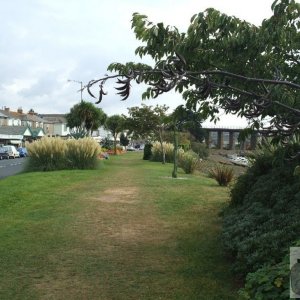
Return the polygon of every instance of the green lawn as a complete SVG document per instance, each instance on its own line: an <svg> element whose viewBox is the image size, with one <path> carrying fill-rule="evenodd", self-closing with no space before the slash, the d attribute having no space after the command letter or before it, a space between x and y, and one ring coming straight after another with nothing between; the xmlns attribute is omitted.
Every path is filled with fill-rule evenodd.
<svg viewBox="0 0 300 300"><path fill-rule="evenodd" d="M128 153L102 162L100 170L91 171L64 171L44 173L30 173L17 175L0 181L0 299L181 299L237 299L234 281L229 271L230 266L224 259L219 238L220 228L220 220L218 214L227 201L227 190L216 185L214 181L205 177L185 175L179 172L179 179L171 179L172 166L141 160L142 153Z"/></svg>

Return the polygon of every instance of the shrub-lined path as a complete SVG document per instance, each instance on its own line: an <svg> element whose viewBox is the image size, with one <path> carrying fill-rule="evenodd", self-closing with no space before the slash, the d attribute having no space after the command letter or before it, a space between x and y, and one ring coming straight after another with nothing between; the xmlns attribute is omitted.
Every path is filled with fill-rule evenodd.
<svg viewBox="0 0 300 300"><path fill-rule="evenodd" d="M0 182L1 193L0 198L0 299L206 299L237 299L234 282L229 270L229 263L224 260L219 239L220 227L220 219L218 215L228 198L227 190L217 186L213 180L199 176L191 176L180 173L180 179L170 179L172 166L141 160L141 153L129 153L103 162L99 170L91 171L67 171L23 174L5 179Z"/></svg>

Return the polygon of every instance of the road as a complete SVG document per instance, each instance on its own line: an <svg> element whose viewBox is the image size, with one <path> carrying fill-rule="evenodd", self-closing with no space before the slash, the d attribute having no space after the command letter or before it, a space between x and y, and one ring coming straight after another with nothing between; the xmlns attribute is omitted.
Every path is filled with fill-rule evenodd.
<svg viewBox="0 0 300 300"><path fill-rule="evenodd" d="M14 175L22 171L24 167L24 163L25 163L27 158L18 158L14 159L8 159L0 160L0 179L2 179L6 177Z"/></svg>

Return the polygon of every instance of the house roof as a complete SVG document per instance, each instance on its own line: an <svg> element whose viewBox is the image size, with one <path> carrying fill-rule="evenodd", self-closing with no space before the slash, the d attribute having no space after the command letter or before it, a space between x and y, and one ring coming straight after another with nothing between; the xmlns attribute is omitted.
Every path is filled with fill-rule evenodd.
<svg viewBox="0 0 300 300"><path fill-rule="evenodd" d="M9 118L7 116L0 111L0 118Z"/></svg>
<svg viewBox="0 0 300 300"><path fill-rule="evenodd" d="M31 136L32 134L29 128L30 127L18 126L0 126L0 134L3 135L22 135Z"/></svg>
<svg viewBox="0 0 300 300"><path fill-rule="evenodd" d="M44 122L45 120L43 119L38 115L32 111L31 113L31 111L28 113L23 113L23 111L12 111L7 109L5 110L0 110L0 118L2 114L3 116L4 117L9 118L18 119L22 121L39 122Z"/></svg>
<svg viewBox="0 0 300 300"><path fill-rule="evenodd" d="M24 120L26 120L26 114L21 113L8 110L0 110L0 113L7 117L8 118L19 119L23 121Z"/></svg>
<svg viewBox="0 0 300 300"><path fill-rule="evenodd" d="M45 135L45 133L43 129L44 128L30 128L31 132L32 132L32 136L35 137L41 137Z"/></svg>
<svg viewBox="0 0 300 300"><path fill-rule="evenodd" d="M42 114L38 115L45 121L46 120L52 123L66 123L67 121L65 115L66 114Z"/></svg>
<svg viewBox="0 0 300 300"><path fill-rule="evenodd" d="M27 115L26 113L26 120L36 122L44 122L44 119L43 119L37 115L35 114L28 113Z"/></svg>

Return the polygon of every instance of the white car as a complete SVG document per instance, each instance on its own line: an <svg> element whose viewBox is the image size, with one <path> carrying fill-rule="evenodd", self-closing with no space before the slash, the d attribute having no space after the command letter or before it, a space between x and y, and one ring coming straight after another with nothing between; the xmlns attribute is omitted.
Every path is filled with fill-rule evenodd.
<svg viewBox="0 0 300 300"><path fill-rule="evenodd" d="M5 145L1 148L4 148L7 152L9 156L9 158L19 158L20 156L20 155L15 146L11 145Z"/></svg>
<svg viewBox="0 0 300 300"><path fill-rule="evenodd" d="M233 163L233 164L245 166L249 166L249 160L247 158L239 156L235 156L237 157L233 157L228 160Z"/></svg>

